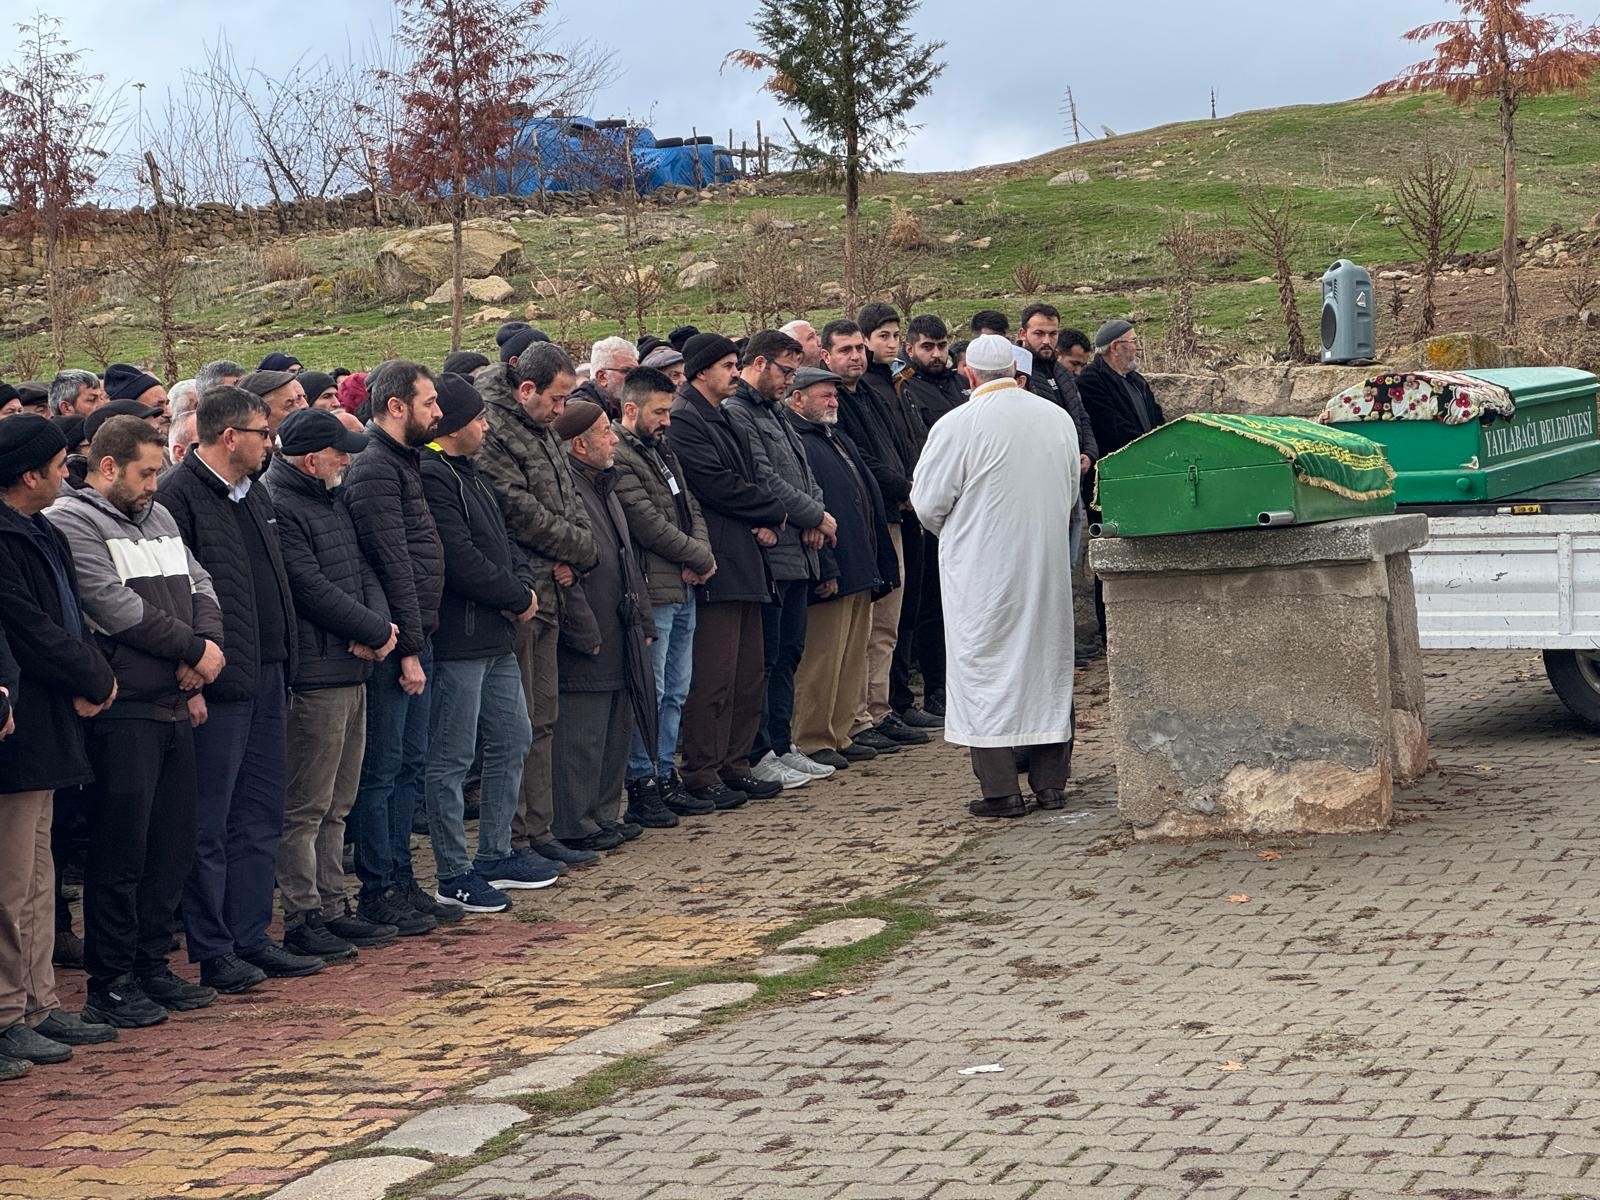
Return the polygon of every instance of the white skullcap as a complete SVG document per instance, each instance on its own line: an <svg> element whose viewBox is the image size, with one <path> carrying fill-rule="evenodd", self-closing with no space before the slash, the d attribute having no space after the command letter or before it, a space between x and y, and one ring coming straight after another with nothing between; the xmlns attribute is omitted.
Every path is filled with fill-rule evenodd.
<svg viewBox="0 0 1600 1200"><path fill-rule="evenodd" d="M974 371L995 372L1014 369L1015 360L1012 343L1002 336L995 334L985 334L972 340L966 349L965 364Z"/></svg>
<svg viewBox="0 0 1600 1200"><path fill-rule="evenodd" d="M1024 347L1015 344L1012 348L1017 372L1031 377L1033 370L1033 354Z"/></svg>

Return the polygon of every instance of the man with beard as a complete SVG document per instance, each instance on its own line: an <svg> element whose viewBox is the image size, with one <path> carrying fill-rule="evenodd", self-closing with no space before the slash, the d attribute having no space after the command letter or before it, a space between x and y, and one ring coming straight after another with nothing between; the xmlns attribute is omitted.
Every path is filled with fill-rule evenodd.
<svg viewBox="0 0 1600 1200"><path fill-rule="evenodd" d="M613 420L620 417L623 384L628 373L640 365L635 345L623 337L608 337L595 342L591 348L590 362L591 378L575 391L574 396L600 404Z"/></svg>
<svg viewBox="0 0 1600 1200"><path fill-rule="evenodd" d="M1033 366L1028 378L1027 390L1063 408L1072 416L1078 435L1080 450L1080 479L1087 476L1099 455L1092 424L1079 392L1074 372L1060 361L1058 351L1061 330L1059 311L1051 305L1036 302L1022 312L1020 345L1033 355ZM1084 507L1081 497L1073 517L1070 536L1070 551L1073 562L1077 562L1086 525Z"/></svg>
<svg viewBox="0 0 1600 1200"><path fill-rule="evenodd" d="M208 390L196 407L198 446L159 482L158 497L172 515L190 551L211 575L223 616L229 662L195 701L195 751L199 784L195 860L185 892L183 910L189 959L201 964L202 982L223 992L237 992L253 986L266 976L289 977L315 973L325 965L321 959L287 952L268 938L285 801L287 685L295 670L294 610L271 499L253 484L265 461L270 437L266 403L239 387Z"/></svg>
<svg viewBox="0 0 1600 1200"><path fill-rule="evenodd" d="M213 987L189 984L168 970L173 925L194 858L197 784L193 726L204 714L199 688L217 679L224 666L223 621L212 579L185 545L170 511L154 501L162 459L160 435L138 418L118 417L102 426L92 446L86 487L65 491L45 514L69 542L87 618L117 677L116 701L89 724L86 739L97 782L87 789L90 841L85 876L85 962L89 977L86 1013L122 1028L162 1023L170 1012L203 1008L215 999Z"/></svg>
<svg viewBox="0 0 1600 1200"><path fill-rule="evenodd" d="M350 515L334 497L353 454L366 450L367 436L349 432L330 412L309 408L288 413L279 431L281 449L261 480L273 502L285 564L296 608L297 668L289 683L288 742L294 749L287 775L284 830L275 868L284 916L284 944L294 952L336 961L354 957L358 948L382 945L398 936L395 926L374 924L355 914L345 894L342 852L347 819L355 799L366 741L366 685L374 664L386 658L397 642L384 594L363 555Z"/></svg>
<svg viewBox="0 0 1600 1200"><path fill-rule="evenodd" d="M907 365L897 378L903 396L912 406L925 426L931 429L935 422L965 401L967 393L962 380L953 368L950 355L950 336L945 322L936 314L923 314L913 318L907 328L905 347Z"/></svg>
<svg viewBox="0 0 1600 1200"><path fill-rule="evenodd" d="M398 634L394 650L374 668L367 684L367 745L351 819L356 873L360 880L359 915L374 924L394 926L403 937L425 933L441 921L460 920L461 910L434 902L414 881L409 842L427 761L431 696L427 685L432 663L430 638L437 628L444 576L444 550L423 489L419 458L440 417L435 381L425 367L407 360L388 360L365 377L373 415L366 428L368 445L346 472L339 498L353 520L361 549L376 576Z"/></svg>

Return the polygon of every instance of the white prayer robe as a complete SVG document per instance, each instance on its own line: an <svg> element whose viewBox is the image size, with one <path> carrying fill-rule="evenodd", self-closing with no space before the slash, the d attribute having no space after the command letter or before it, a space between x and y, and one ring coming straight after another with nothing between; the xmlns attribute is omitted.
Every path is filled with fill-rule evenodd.
<svg viewBox="0 0 1600 1200"><path fill-rule="evenodd" d="M1079 444L1075 425L1068 412L1002 379L975 388L970 399L933 425L917 466L910 498L921 524L939 537L939 566L947 656L946 741L970 747L1025 746L1066 742L1070 739L1074 676L1074 616L1071 577L1070 530L1080 485Z"/></svg>

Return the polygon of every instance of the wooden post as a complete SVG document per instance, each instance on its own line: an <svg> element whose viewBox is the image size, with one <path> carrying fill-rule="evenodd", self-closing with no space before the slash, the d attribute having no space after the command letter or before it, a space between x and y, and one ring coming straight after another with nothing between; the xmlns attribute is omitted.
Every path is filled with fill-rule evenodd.
<svg viewBox="0 0 1600 1200"><path fill-rule="evenodd" d="M761 122L757 118L755 134L755 141L758 158L758 169L760 174L766 175L766 159Z"/></svg>
<svg viewBox="0 0 1600 1200"><path fill-rule="evenodd" d="M704 187L697 128L692 126L691 131L692 136L691 141L693 167L697 190Z"/></svg>

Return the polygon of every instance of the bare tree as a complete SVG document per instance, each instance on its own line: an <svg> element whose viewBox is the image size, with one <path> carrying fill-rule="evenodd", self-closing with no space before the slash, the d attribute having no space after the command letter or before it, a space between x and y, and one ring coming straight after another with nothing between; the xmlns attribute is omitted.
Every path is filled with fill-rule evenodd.
<svg viewBox="0 0 1600 1200"><path fill-rule="evenodd" d="M140 190L150 189L152 168L160 173L165 199L181 209L203 202L221 202L237 207L247 202L246 172L250 149L237 106L229 93L209 86L203 77L191 71L165 89L160 106L146 110L138 150Z"/></svg>
<svg viewBox="0 0 1600 1200"><path fill-rule="evenodd" d="M1440 154L1431 146L1426 146L1419 157L1414 156L1394 186L1394 203L1402 219L1401 234L1422 264L1422 280L1415 329L1416 336L1423 339L1433 332L1437 319L1435 288L1437 277L1447 259L1456 254L1473 218L1477 191L1469 169L1457 158Z"/></svg>
<svg viewBox="0 0 1600 1200"><path fill-rule="evenodd" d="M183 252L175 236L173 215L165 194L162 176L155 156L147 155L146 165L153 201L143 219L136 246L125 259L125 270L138 289L153 304L166 379L172 381L180 377L177 350L176 302L184 275Z"/></svg>
<svg viewBox="0 0 1600 1200"><path fill-rule="evenodd" d="M1245 219L1242 234L1247 243L1271 262L1278 287L1279 304L1286 333L1288 354L1291 360L1300 361L1306 358L1306 348L1294 284L1292 261L1300 246L1303 230L1291 187L1285 187L1281 194L1274 196L1258 185L1241 188L1240 197Z"/></svg>
<svg viewBox="0 0 1600 1200"><path fill-rule="evenodd" d="M1211 248L1211 241L1206 232L1197 227L1190 215L1185 214L1171 222L1159 242L1170 259L1172 269L1169 279L1172 306L1167 325L1164 352L1167 370L1179 369L1195 360L1200 351L1195 302L1195 293L1200 277L1202 262Z"/></svg>

